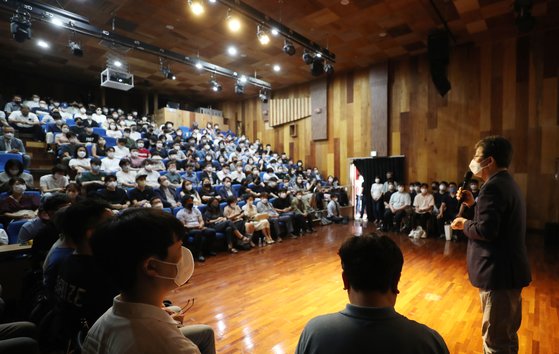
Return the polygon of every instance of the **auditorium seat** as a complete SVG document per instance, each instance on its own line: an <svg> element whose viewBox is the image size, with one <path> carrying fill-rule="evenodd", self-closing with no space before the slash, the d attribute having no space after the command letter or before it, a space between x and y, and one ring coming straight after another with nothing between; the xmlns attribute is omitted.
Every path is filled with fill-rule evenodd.
<svg viewBox="0 0 559 354"><path fill-rule="evenodd" d="M163 208L162 210L167 213L173 214L171 213L173 213L171 208Z"/></svg>
<svg viewBox="0 0 559 354"><path fill-rule="evenodd" d="M117 139L115 138L110 137L106 136L108 137L104 137L106 141L106 146L109 147L113 147L117 145Z"/></svg>
<svg viewBox="0 0 559 354"><path fill-rule="evenodd" d="M70 126L75 126L75 120L72 118L66 118L65 122L68 126L72 127Z"/></svg>
<svg viewBox="0 0 559 354"><path fill-rule="evenodd" d="M94 127L93 129L93 133L95 133L99 135L100 136L101 136L105 137L106 135L106 130L104 128Z"/></svg>
<svg viewBox="0 0 559 354"><path fill-rule="evenodd" d="M0 153L0 172L2 172L4 171L4 167L6 162L11 159L15 159L23 163L23 160L22 155L18 154L8 153Z"/></svg>
<svg viewBox="0 0 559 354"><path fill-rule="evenodd" d="M240 184L235 184L231 186L233 187L232 188L236 196L237 194L237 197L241 186Z"/></svg>
<svg viewBox="0 0 559 354"><path fill-rule="evenodd" d="M10 244L17 244L18 242L18 238L19 232L21 228L28 220L14 220L9 223L6 231L8 235L9 243Z"/></svg>

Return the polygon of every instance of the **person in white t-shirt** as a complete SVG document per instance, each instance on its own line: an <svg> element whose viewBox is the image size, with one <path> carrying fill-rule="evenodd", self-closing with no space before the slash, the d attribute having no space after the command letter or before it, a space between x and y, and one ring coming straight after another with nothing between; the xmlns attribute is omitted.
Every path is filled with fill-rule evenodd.
<svg viewBox="0 0 559 354"><path fill-rule="evenodd" d="M131 164L130 160L126 159L121 159L119 163L121 170L116 173L117 181L119 187L126 188L134 188L136 184L135 183L136 179L137 171L131 168Z"/></svg>
<svg viewBox="0 0 559 354"><path fill-rule="evenodd" d="M420 185L420 193L415 196L413 203L414 212L412 218L412 224L414 231L418 231L421 232L420 237L425 239L427 236L427 224L432 214L435 204L434 200L434 196L428 191L428 185L424 183ZM412 235L411 231L409 236L413 236ZM419 229L420 226L423 229Z"/></svg>
<svg viewBox="0 0 559 354"><path fill-rule="evenodd" d="M198 342L198 346L181 331L182 322L181 314L172 316L162 308L163 301L169 292L186 283L194 272L194 262L191 251L181 245L185 227L171 214L153 208L135 208L127 210L116 216L96 231L91 240L93 254L99 261L100 266L113 280L120 290L120 295L114 298L113 306L98 319L89 331L83 345L82 354L135 353L153 354L168 353L183 353L188 354L215 353L215 343L212 335L203 342Z"/></svg>
<svg viewBox="0 0 559 354"><path fill-rule="evenodd" d="M103 113L102 108L98 107L92 115L92 119L97 122L100 127L105 123L106 119L106 115L104 114Z"/></svg>
<svg viewBox="0 0 559 354"><path fill-rule="evenodd" d="M105 172L109 174L115 173L121 170L119 163L120 163L120 159L115 157L115 151L114 147L110 147L106 149L107 153L107 157L103 158L102 160L101 167L101 171Z"/></svg>

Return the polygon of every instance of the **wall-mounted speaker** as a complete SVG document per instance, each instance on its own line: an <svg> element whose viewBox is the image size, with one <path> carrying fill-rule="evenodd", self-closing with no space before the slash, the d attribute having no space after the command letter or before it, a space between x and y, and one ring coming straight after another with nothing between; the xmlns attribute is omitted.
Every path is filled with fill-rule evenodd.
<svg viewBox="0 0 559 354"><path fill-rule="evenodd" d="M447 31L437 30L432 32L431 32L428 38L428 56L432 81L440 95L444 97L452 87L447 77L447 67L449 63L449 56L450 52L449 41L449 37Z"/></svg>

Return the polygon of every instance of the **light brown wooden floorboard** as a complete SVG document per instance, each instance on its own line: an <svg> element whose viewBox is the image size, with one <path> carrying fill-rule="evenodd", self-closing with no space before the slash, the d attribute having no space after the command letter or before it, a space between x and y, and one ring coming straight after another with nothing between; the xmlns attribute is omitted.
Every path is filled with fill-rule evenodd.
<svg viewBox="0 0 559 354"><path fill-rule="evenodd" d="M348 302L340 277L341 268L337 254L338 247L345 238L363 232L359 223L347 226L335 225L317 228L318 232L304 237L234 255L223 253L209 259L203 264L197 264L194 275L188 284L174 291L169 297L176 305L184 304L189 297L195 297L195 305L187 314L185 323L204 323L212 326L215 332L218 353L293 353L300 334L306 322L315 316L340 310ZM403 315L436 329L444 338L452 354L482 353L480 330L481 317L478 292L468 282L465 257L466 244L434 239L412 241L404 235L389 234L400 246L404 254L404 266L396 308ZM544 250L541 235L529 236L529 249L534 281L523 292L523 323L519 332L520 352L525 354L548 353L559 353L559 259L557 251Z"/></svg>

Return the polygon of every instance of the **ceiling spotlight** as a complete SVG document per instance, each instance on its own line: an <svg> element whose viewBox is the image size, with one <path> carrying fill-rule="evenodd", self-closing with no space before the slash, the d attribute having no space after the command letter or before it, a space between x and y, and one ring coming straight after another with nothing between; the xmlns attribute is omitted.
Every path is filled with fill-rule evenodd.
<svg viewBox="0 0 559 354"><path fill-rule="evenodd" d="M279 34L279 30L275 28L272 28L271 30L271 34L274 36L278 36Z"/></svg>
<svg viewBox="0 0 559 354"><path fill-rule="evenodd" d="M201 62L198 61L195 65L196 68L200 70L203 69L203 64L202 66Z"/></svg>
<svg viewBox="0 0 559 354"><path fill-rule="evenodd" d="M241 27L241 23L239 19L231 14L231 9L229 9L228 12L226 21L227 23L227 25L230 31L234 32L238 32L239 31Z"/></svg>
<svg viewBox="0 0 559 354"><path fill-rule="evenodd" d="M209 0L210 3L215 3L218 1L216 0Z"/></svg>
<svg viewBox="0 0 559 354"><path fill-rule="evenodd" d="M280 65L276 64L273 66L273 71L278 72L282 71L281 70L281 69Z"/></svg>
<svg viewBox="0 0 559 354"><path fill-rule="evenodd" d="M48 42L42 40L38 40L37 43L38 46L42 48L47 49L51 46L50 45Z"/></svg>
<svg viewBox="0 0 559 354"><path fill-rule="evenodd" d="M58 18L54 17L51 19L51 23L59 27L62 27L64 25L62 21Z"/></svg>
<svg viewBox="0 0 559 354"><path fill-rule="evenodd" d="M257 37L259 41L262 45L266 45L269 44L270 40L270 38L266 30L262 29L262 28L259 24L257 27Z"/></svg>
<svg viewBox="0 0 559 354"><path fill-rule="evenodd" d="M171 72L170 71L166 74L166 78L172 80L176 80L176 76Z"/></svg>
<svg viewBox="0 0 559 354"><path fill-rule="evenodd" d="M244 84L245 83L247 82L247 77L243 75L239 78L239 81Z"/></svg>
<svg viewBox="0 0 559 354"><path fill-rule="evenodd" d="M80 44L78 42L70 41L68 46L70 49L73 55L79 57L83 57L84 52L83 51Z"/></svg>
<svg viewBox="0 0 559 354"><path fill-rule="evenodd" d="M210 84L212 91L217 92L223 91L222 90L222 85L214 78L213 77L210 81Z"/></svg>
<svg viewBox="0 0 559 354"><path fill-rule="evenodd" d="M284 42L283 51L285 53L289 55L289 56L293 56L296 52L296 50L293 44L293 43L286 39Z"/></svg>
<svg viewBox="0 0 559 354"><path fill-rule="evenodd" d="M116 60L113 62L114 66L119 67L119 68L122 67L122 62L118 61L120 60Z"/></svg>
<svg viewBox="0 0 559 354"><path fill-rule="evenodd" d="M27 12L21 12L17 11L12 17L10 21L10 31L14 40L20 43L24 42L27 39L31 39L32 35L31 28L30 14Z"/></svg>
<svg viewBox="0 0 559 354"><path fill-rule="evenodd" d="M302 56L302 58L305 64L309 65L313 63L313 60L314 58L311 53L310 53L306 50L305 50Z"/></svg>
<svg viewBox="0 0 559 354"><path fill-rule="evenodd" d="M269 97L268 93L265 89L261 89L259 92L259 98L262 103L268 103Z"/></svg>
<svg viewBox="0 0 559 354"><path fill-rule="evenodd" d="M235 84L234 90L237 95L243 95L245 91L245 87L244 83L247 81L243 82L239 79Z"/></svg>
<svg viewBox="0 0 559 354"><path fill-rule="evenodd" d="M236 56L238 53L238 52L237 48L233 46L229 46L227 50L228 54L232 56Z"/></svg>
<svg viewBox="0 0 559 354"><path fill-rule="evenodd" d="M190 7L191 12L196 16L199 16L203 14L205 10L203 5L201 1L199 0L188 0L188 4Z"/></svg>
<svg viewBox="0 0 559 354"><path fill-rule="evenodd" d="M324 72L328 75L330 75L334 73L334 68L332 64L331 63L327 63L325 64L324 65Z"/></svg>
<svg viewBox="0 0 559 354"><path fill-rule="evenodd" d="M324 61L322 58L316 57L315 57L311 65L311 74L314 76L319 76L323 74L325 69L324 65Z"/></svg>
<svg viewBox="0 0 559 354"><path fill-rule="evenodd" d="M316 55L316 57L321 58L322 57L322 53L318 52Z"/></svg>

